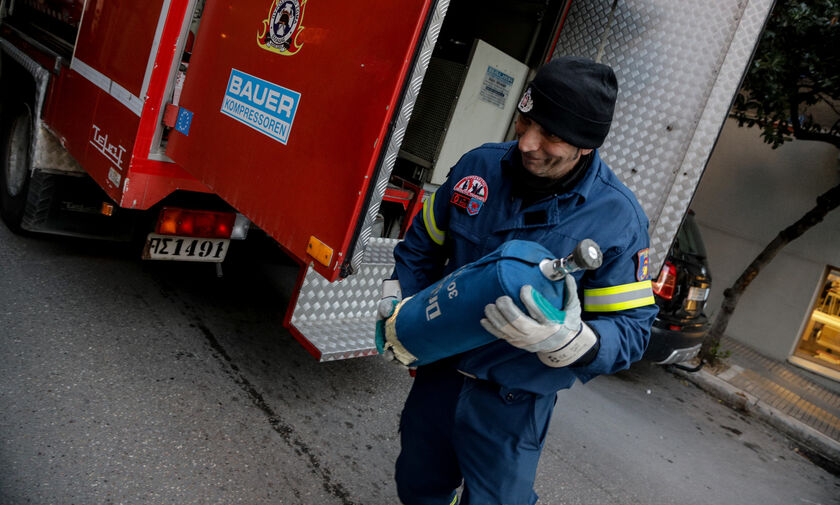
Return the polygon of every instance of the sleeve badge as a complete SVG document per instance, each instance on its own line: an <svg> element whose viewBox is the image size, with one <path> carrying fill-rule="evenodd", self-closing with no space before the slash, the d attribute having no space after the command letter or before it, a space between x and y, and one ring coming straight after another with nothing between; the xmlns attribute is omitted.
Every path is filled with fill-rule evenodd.
<svg viewBox="0 0 840 505"><path fill-rule="evenodd" d="M637 253L637 270L636 275L637 281L642 281L650 279L649 263L649 248L645 248Z"/></svg>

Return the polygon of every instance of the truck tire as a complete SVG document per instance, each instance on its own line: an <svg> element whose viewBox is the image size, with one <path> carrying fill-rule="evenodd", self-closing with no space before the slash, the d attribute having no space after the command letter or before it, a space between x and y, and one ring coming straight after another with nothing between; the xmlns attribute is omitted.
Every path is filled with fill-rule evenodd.
<svg viewBox="0 0 840 505"><path fill-rule="evenodd" d="M26 204L31 176L31 152L34 130L32 109L26 104L22 104L14 108L9 108L8 120L4 120L2 126L2 159L0 159L0 216L9 228L16 233L22 233L21 224Z"/></svg>

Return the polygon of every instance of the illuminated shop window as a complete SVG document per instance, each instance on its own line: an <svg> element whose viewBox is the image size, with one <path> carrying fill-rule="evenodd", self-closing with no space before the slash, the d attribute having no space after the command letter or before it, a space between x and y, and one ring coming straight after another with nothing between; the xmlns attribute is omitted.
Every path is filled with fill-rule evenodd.
<svg viewBox="0 0 840 505"><path fill-rule="evenodd" d="M822 283L809 319L795 351L794 356L805 360L834 372L833 375L840 371L840 269L829 267Z"/></svg>

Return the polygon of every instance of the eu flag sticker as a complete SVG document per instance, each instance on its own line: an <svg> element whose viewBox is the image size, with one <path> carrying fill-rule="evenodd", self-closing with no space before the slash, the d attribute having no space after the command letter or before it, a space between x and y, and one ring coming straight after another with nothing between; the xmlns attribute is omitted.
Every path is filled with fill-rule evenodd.
<svg viewBox="0 0 840 505"><path fill-rule="evenodd" d="M301 94L270 82L232 68L221 108L222 113L271 138L284 144L287 144Z"/></svg>
<svg viewBox="0 0 840 505"><path fill-rule="evenodd" d="M187 109L181 108L179 111L177 121L175 127L176 131L188 136L192 119L193 117L193 113Z"/></svg>

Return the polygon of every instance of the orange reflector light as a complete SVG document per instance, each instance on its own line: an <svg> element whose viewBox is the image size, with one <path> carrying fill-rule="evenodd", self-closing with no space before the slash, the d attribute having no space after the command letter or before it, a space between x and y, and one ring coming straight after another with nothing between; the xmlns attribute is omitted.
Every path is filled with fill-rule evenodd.
<svg viewBox="0 0 840 505"><path fill-rule="evenodd" d="M103 202L101 208L101 214L107 216L112 216L114 212L114 207L111 203Z"/></svg>
<svg viewBox="0 0 840 505"><path fill-rule="evenodd" d="M330 266L331 260L334 250L313 236L311 236L307 247L307 253L317 260L317 261L325 266Z"/></svg>
<svg viewBox="0 0 840 505"><path fill-rule="evenodd" d="M235 213L185 209L166 207L161 210L155 232L159 234L209 238L230 238L231 233L236 216Z"/></svg>

